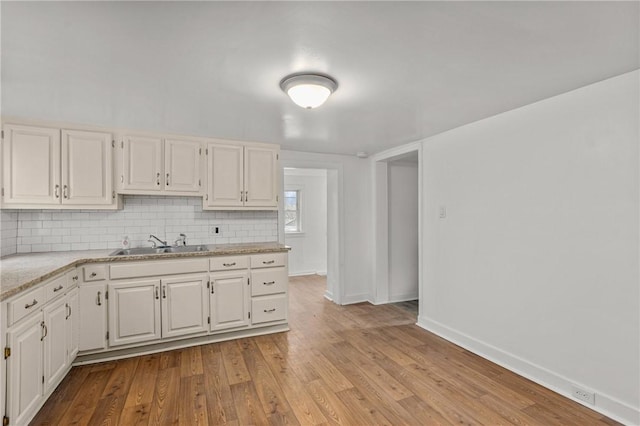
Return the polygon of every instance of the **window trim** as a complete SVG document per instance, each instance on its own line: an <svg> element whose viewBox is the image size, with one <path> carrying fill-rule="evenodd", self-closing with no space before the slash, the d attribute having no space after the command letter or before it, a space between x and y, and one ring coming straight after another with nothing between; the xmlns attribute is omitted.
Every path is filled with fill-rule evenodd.
<svg viewBox="0 0 640 426"><path fill-rule="evenodd" d="M288 185L284 187L283 195L283 215L286 211L284 199L286 198L284 195L287 191L296 191L297 193L296 200L297 198L297 213L298 229L294 231L288 231L286 228L286 223L284 226L284 234L292 236L300 236L304 235L304 205L303 201L304 197L303 195L304 185Z"/></svg>

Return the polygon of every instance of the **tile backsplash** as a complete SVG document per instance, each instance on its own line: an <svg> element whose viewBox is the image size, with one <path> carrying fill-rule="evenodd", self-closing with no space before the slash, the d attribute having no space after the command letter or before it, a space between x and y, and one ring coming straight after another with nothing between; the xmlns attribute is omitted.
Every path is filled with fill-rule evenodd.
<svg viewBox="0 0 640 426"><path fill-rule="evenodd" d="M0 257L16 253L17 245L18 211L0 211L1 222L0 225L0 238L1 242L0 251Z"/></svg>
<svg viewBox="0 0 640 426"><path fill-rule="evenodd" d="M278 237L277 211L202 211L202 198L192 197L124 196L124 209L117 211L85 210L64 211L56 210L15 210L2 212L2 256L10 254L12 245L15 240L14 252L20 253L96 249L120 249L123 237L128 236L130 247L148 246L149 235L153 234L172 245L182 232L187 235L187 244L210 244L243 243L277 241ZM209 234L212 226L219 226L220 233L216 235ZM5 215L7 226L5 230Z"/></svg>

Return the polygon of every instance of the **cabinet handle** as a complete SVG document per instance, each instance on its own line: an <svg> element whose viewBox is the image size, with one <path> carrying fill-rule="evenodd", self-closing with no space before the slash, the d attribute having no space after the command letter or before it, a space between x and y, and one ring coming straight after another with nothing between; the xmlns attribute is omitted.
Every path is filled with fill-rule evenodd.
<svg viewBox="0 0 640 426"><path fill-rule="evenodd" d="M262 263L266 265L269 264L271 264L275 263L275 260L272 260L268 261L263 261Z"/></svg>
<svg viewBox="0 0 640 426"><path fill-rule="evenodd" d="M35 298L32 303L28 304L25 304L25 309L29 309L38 304L38 302Z"/></svg>
<svg viewBox="0 0 640 426"><path fill-rule="evenodd" d="M78 275L74 276L72 278L73 281L77 281L78 279Z"/></svg>
<svg viewBox="0 0 640 426"><path fill-rule="evenodd" d="M92 272L90 275L91 278L95 277L97 274L96 272Z"/></svg>
<svg viewBox="0 0 640 426"><path fill-rule="evenodd" d="M275 281L272 281L268 282L263 282L263 285L269 286L275 284Z"/></svg>
<svg viewBox="0 0 640 426"><path fill-rule="evenodd" d="M213 281L211 284L211 294L215 294L215 284Z"/></svg>
<svg viewBox="0 0 640 426"><path fill-rule="evenodd" d="M167 173L166 176L166 186L169 186L169 173Z"/></svg>
<svg viewBox="0 0 640 426"><path fill-rule="evenodd" d="M157 176L157 184L159 187L160 183L160 174L158 171Z"/></svg>
<svg viewBox="0 0 640 426"><path fill-rule="evenodd" d="M63 187L63 197L66 199L68 199L68 187L69 186L65 185Z"/></svg>
<svg viewBox="0 0 640 426"><path fill-rule="evenodd" d="M55 292L59 292L58 291L63 289L64 288L63 285L60 285L52 290Z"/></svg>
<svg viewBox="0 0 640 426"><path fill-rule="evenodd" d="M57 183L54 188L54 192L55 198L59 198L60 194L59 196L59 186Z"/></svg>
<svg viewBox="0 0 640 426"><path fill-rule="evenodd" d="M66 305L65 303L65 308L67 312L67 314L65 318L65 320L69 320L68 319L70 315L69 311L69 307L68 302Z"/></svg>
<svg viewBox="0 0 640 426"><path fill-rule="evenodd" d="M68 317L70 318L72 315L72 310L71 305L68 305L69 309L69 313Z"/></svg>
<svg viewBox="0 0 640 426"><path fill-rule="evenodd" d="M275 309L277 308L273 308L269 309L265 309L264 312L265 313L271 313L277 310Z"/></svg>
<svg viewBox="0 0 640 426"><path fill-rule="evenodd" d="M228 267L235 266L236 264L236 262L232 262L234 263L223 263L223 266Z"/></svg>
<svg viewBox="0 0 640 426"><path fill-rule="evenodd" d="M98 291L97 295L97 299L96 303L99 307L100 306L102 305L101 298L101 291Z"/></svg>
<svg viewBox="0 0 640 426"><path fill-rule="evenodd" d="M245 200L243 201L247 202L248 200L248 191L246 191L245 194Z"/></svg>
<svg viewBox="0 0 640 426"><path fill-rule="evenodd" d="M240 191L240 201L243 202L244 192L245 191Z"/></svg>
<svg viewBox="0 0 640 426"><path fill-rule="evenodd" d="M44 339L48 334L48 329L44 321L41 322L41 326L42 328L44 333L41 337L41 341L45 340Z"/></svg>
<svg viewBox="0 0 640 426"><path fill-rule="evenodd" d="M162 295L163 299L166 299L166 286L163 286L162 291Z"/></svg>
<svg viewBox="0 0 640 426"><path fill-rule="evenodd" d="M159 299L158 287L155 287L155 299Z"/></svg>

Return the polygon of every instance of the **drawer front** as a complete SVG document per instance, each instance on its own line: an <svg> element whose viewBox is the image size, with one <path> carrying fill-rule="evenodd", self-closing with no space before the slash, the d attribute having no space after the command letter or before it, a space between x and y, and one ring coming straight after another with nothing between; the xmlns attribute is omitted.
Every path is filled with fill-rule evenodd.
<svg viewBox="0 0 640 426"><path fill-rule="evenodd" d="M47 302L56 298L61 295L65 293L69 287L68 275L66 274L61 276L54 279L50 282L44 286L45 294L45 301Z"/></svg>
<svg viewBox="0 0 640 426"><path fill-rule="evenodd" d="M80 276L81 272L79 268L78 269L74 269L68 272L67 273L67 285L68 285L67 289L70 290L78 286L80 281Z"/></svg>
<svg viewBox="0 0 640 426"><path fill-rule="evenodd" d="M83 267L83 278L85 282L97 281L106 280L107 278L107 272L106 265L99 264L97 265L88 265Z"/></svg>
<svg viewBox="0 0 640 426"><path fill-rule="evenodd" d="M162 260L142 262L125 262L118 264L110 265L110 279L135 278L157 276L204 272L208 272L209 263L207 258L198 258L196 259L172 260Z"/></svg>
<svg viewBox="0 0 640 426"><path fill-rule="evenodd" d="M249 260L248 256L223 256L217 257L210 258L210 271L221 271L228 270L247 269L249 266Z"/></svg>
<svg viewBox="0 0 640 426"><path fill-rule="evenodd" d="M45 303L45 291L44 287L39 287L39 288L32 290L8 303L8 312L9 316L8 321L9 325L13 324L32 313L38 312Z"/></svg>
<svg viewBox="0 0 640 426"><path fill-rule="evenodd" d="M254 270L251 271L251 296L257 296L281 293L286 292L287 289L288 279L286 268L282 267L275 268L269 268Z"/></svg>
<svg viewBox="0 0 640 426"><path fill-rule="evenodd" d="M252 255L251 258L251 269L261 268L282 266L286 266L287 262L287 253L270 253L266 254Z"/></svg>
<svg viewBox="0 0 640 426"><path fill-rule="evenodd" d="M266 296L252 299L252 324L258 324L286 320L287 318L287 298L286 294L278 294L280 295Z"/></svg>

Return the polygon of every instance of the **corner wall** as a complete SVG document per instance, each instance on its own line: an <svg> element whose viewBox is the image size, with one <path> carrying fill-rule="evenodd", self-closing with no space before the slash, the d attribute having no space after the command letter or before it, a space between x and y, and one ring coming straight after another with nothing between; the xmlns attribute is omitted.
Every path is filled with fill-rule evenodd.
<svg viewBox="0 0 640 426"><path fill-rule="evenodd" d="M428 138L423 143L423 301L419 325L569 397L573 383L596 393L596 410L630 424L640 424L639 177L639 71L635 71ZM447 206L447 219L439 219L439 206Z"/></svg>

